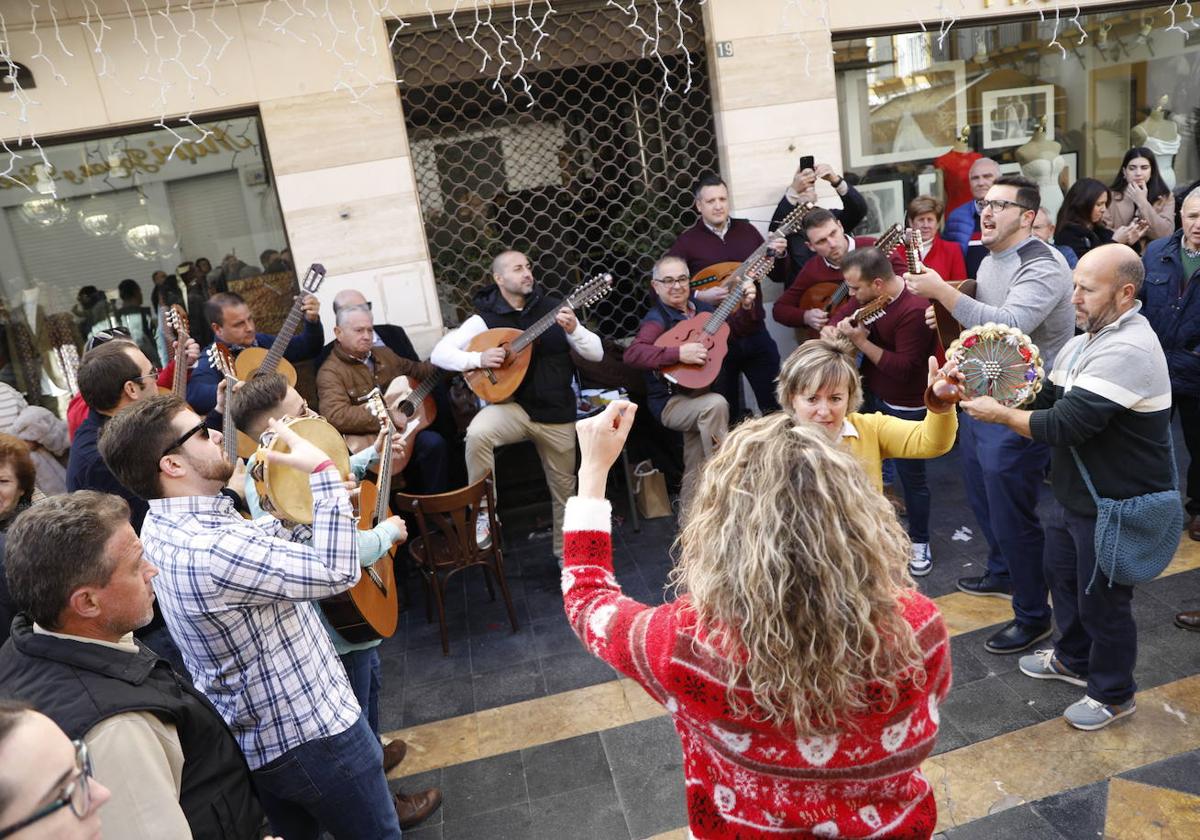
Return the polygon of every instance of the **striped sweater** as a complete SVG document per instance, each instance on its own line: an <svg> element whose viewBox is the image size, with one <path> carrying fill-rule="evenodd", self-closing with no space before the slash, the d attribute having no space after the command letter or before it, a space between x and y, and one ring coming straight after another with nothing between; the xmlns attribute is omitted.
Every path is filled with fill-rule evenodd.
<svg viewBox="0 0 1200 840"><path fill-rule="evenodd" d="M682 743L690 831L695 838L817 837L822 838L930 838L937 820L933 791L918 767L934 747L938 725L938 706L950 688L951 663L947 631L934 603L913 590L900 605L923 653L927 678L920 684L902 683L899 703L890 709L882 703L835 734L808 737L731 713L717 655L698 641L704 636L685 597L654 608L624 597L613 575L609 503L600 499L572 498L567 505L564 528L566 565L561 577L568 620L589 650L637 682L670 713Z"/></svg>

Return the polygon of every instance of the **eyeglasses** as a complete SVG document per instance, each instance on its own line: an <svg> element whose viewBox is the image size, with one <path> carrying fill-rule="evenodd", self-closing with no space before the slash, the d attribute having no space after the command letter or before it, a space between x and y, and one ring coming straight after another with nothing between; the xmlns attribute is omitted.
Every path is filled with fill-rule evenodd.
<svg viewBox="0 0 1200 840"><path fill-rule="evenodd" d="M95 347L116 339L128 339L132 336L130 330L124 326L112 326L98 331L86 340L84 351L85 353Z"/></svg>
<svg viewBox="0 0 1200 840"><path fill-rule="evenodd" d="M28 817L0 830L0 838L9 837L53 814L65 807L69 807L77 819L86 818L91 806L91 796L89 782L93 777L93 770L86 744L80 740L72 741L75 751L75 773L60 790L56 799L36 811Z"/></svg>
<svg viewBox="0 0 1200 840"><path fill-rule="evenodd" d="M201 435L202 439L209 440L209 431L204 420L178 438L164 449L160 457L164 457L172 451L183 446L190 438L197 434Z"/></svg>
<svg viewBox="0 0 1200 840"><path fill-rule="evenodd" d="M161 372L160 367L152 366L150 370L146 373L133 378L134 381L150 378L157 378Z"/></svg>
<svg viewBox="0 0 1200 840"><path fill-rule="evenodd" d="M676 277L665 277L653 281L665 287L680 286L686 286L690 281L690 277L686 276L680 276Z"/></svg>
<svg viewBox="0 0 1200 840"><path fill-rule="evenodd" d="M981 211L990 208L994 213L998 213L1010 207L1017 207L1024 211L1031 211L1034 209L1018 202L1006 201L1008 200L993 199L995 200L986 200L982 201L980 207Z"/></svg>

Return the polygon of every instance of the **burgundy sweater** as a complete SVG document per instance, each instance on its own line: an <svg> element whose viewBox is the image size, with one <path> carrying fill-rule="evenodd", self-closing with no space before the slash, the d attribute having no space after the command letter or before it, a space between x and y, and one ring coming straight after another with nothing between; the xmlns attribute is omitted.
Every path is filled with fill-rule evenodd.
<svg viewBox="0 0 1200 840"><path fill-rule="evenodd" d="M868 328L868 340L884 349L878 364L863 356L862 375L864 388L883 401L895 406L917 408L923 407L928 375L928 358L937 354L937 334L925 324L924 314L929 302L905 290L887 306L885 314ZM841 307L829 323L835 323L854 311Z"/></svg>
<svg viewBox="0 0 1200 840"><path fill-rule="evenodd" d="M843 283L843 276L840 268L833 268L818 254L814 254L801 269L791 284L774 304L772 314L777 323L795 327L805 327L803 319L804 309L799 305L804 292L817 283L826 282ZM894 271L901 276L907 269L901 254L897 251L892 254L890 259ZM876 240L872 237L854 237L855 248L874 246Z"/></svg>
<svg viewBox="0 0 1200 840"><path fill-rule="evenodd" d="M923 655L924 673L904 675L895 707L878 702L831 734L797 736L795 729L732 713L719 655L703 643L709 633L697 623L687 595L654 608L624 596L613 574L609 503L599 499L573 498L567 502L564 525L565 557L562 585L568 620L589 651L637 682L668 711L681 740L690 835L700 840L820 837L928 840L938 819L933 791L919 767L935 746L941 704L951 685L950 647L946 627L935 604L915 590L904 593L896 607L912 629Z"/></svg>
<svg viewBox="0 0 1200 840"><path fill-rule="evenodd" d="M762 235L748 220L733 218L723 240L714 233L700 220L692 227L682 232L667 253L685 260L692 275L707 266L726 261L742 262L764 241ZM738 309L727 320L733 337L747 336L765 330L765 311L762 301L762 292L760 284L756 283L757 296L752 309Z"/></svg>

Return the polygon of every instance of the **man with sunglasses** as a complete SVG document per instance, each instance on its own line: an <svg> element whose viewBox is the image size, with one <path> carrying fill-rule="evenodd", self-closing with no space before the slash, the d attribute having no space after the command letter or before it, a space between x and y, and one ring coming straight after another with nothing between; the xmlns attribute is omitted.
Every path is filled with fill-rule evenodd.
<svg viewBox="0 0 1200 840"><path fill-rule="evenodd" d="M1043 566L1044 532L1035 508L1049 463L1050 451L1047 444L1022 437L1006 427L977 421L963 412L959 431L964 481L969 503L988 544L987 566L984 575L958 579L957 589L971 595L1011 598L1015 618L987 640L984 648L995 654L1018 653L1052 634L1051 612ZM980 220L982 244L988 251L977 272L977 299L964 295L931 270L904 276L910 291L941 303L965 329L992 322L1018 327L1038 346L1048 374L1061 348L1074 333L1073 280L1063 254L1033 235L1032 228L1041 202L1035 183L1017 175L997 179L983 198Z"/></svg>
<svg viewBox="0 0 1200 840"><path fill-rule="evenodd" d="M53 837L57 840L91 840L99 835L101 825L100 808L109 801L110 791L94 779L87 746L81 741L71 741L52 720L20 703L9 700L0 700L0 838L23 836L29 838Z"/></svg>
<svg viewBox="0 0 1200 840"><path fill-rule="evenodd" d="M699 343L688 343L676 348L657 347L654 342L666 331L701 312L713 312L715 307L696 298L691 292L689 267L682 257L668 255L659 259L652 268L651 286L658 299L643 320L633 342L625 351L623 361L631 367L645 371L648 405L653 416L664 427L684 434L684 470L681 495L685 502L690 496L701 466L728 434L729 405L722 392L727 371L725 364L711 387L699 392L673 387L660 373L662 368L676 364L704 364L707 358L705 346ZM747 308L753 306L756 295L753 281L747 281L748 289L742 305Z"/></svg>
<svg viewBox="0 0 1200 840"><path fill-rule="evenodd" d="M20 613L14 621L11 642L0 649L0 681L6 693L29 702L53 719L72 738L81 739L99 778L113 794L104 819L104 837L168 840L198 837L250 840L258 837L263 815L253 790L248 767L230 731L207 699L151 650L135 640L133 632L149 622L155 597L151 582L158 570L144 557L140 541L128 523L128 508L121 498L85 491L52 498L32 508L10 528L6 557L7 575Z"/></svg>
<svg viewBox="0 0 1200 840"><path fill-rule="evenodd" d="M348 494L334 465L321 450L276 422L269 424L290 451L269 453L270 461L307 473L313 497L313 523L288 530L278 520L244 520L221 490L235 473L221 446L221 437L174 394L165 394L140 401L111 419L101 443L101 453L122 483L151 503L142 535L146 555L160 568L154 591L194 680L230 727L248 763L262 805L276 831L291 840L316 840L323 829L337 838L394 840L400 836L398 817L383 770L382 748L365 720L343 668L317 616L314 601L345 591L361 577L354 520Z"/></svg>

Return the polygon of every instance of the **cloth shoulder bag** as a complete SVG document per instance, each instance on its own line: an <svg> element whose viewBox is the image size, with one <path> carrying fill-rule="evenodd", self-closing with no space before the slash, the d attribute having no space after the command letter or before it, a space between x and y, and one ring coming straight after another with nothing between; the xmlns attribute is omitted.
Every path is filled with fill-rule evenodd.
<svg viewBox="0 0 1200 840"><path fill-rule="evenodd" d="M1096 563L1085 593L1090 593L1098 572L1103 572L1111 584L1133 585L1150 581L1159 576L1171 561L1178 547L1178 541L1183 525L1183 511L1178 490L1178 475L1172 437L1168 429L1173 489L1144 494L1123 500L1106 498L1099 495L1075 447L1070 448L1081 475L1096 504L1097 512L1094 540Z"/></svg>

